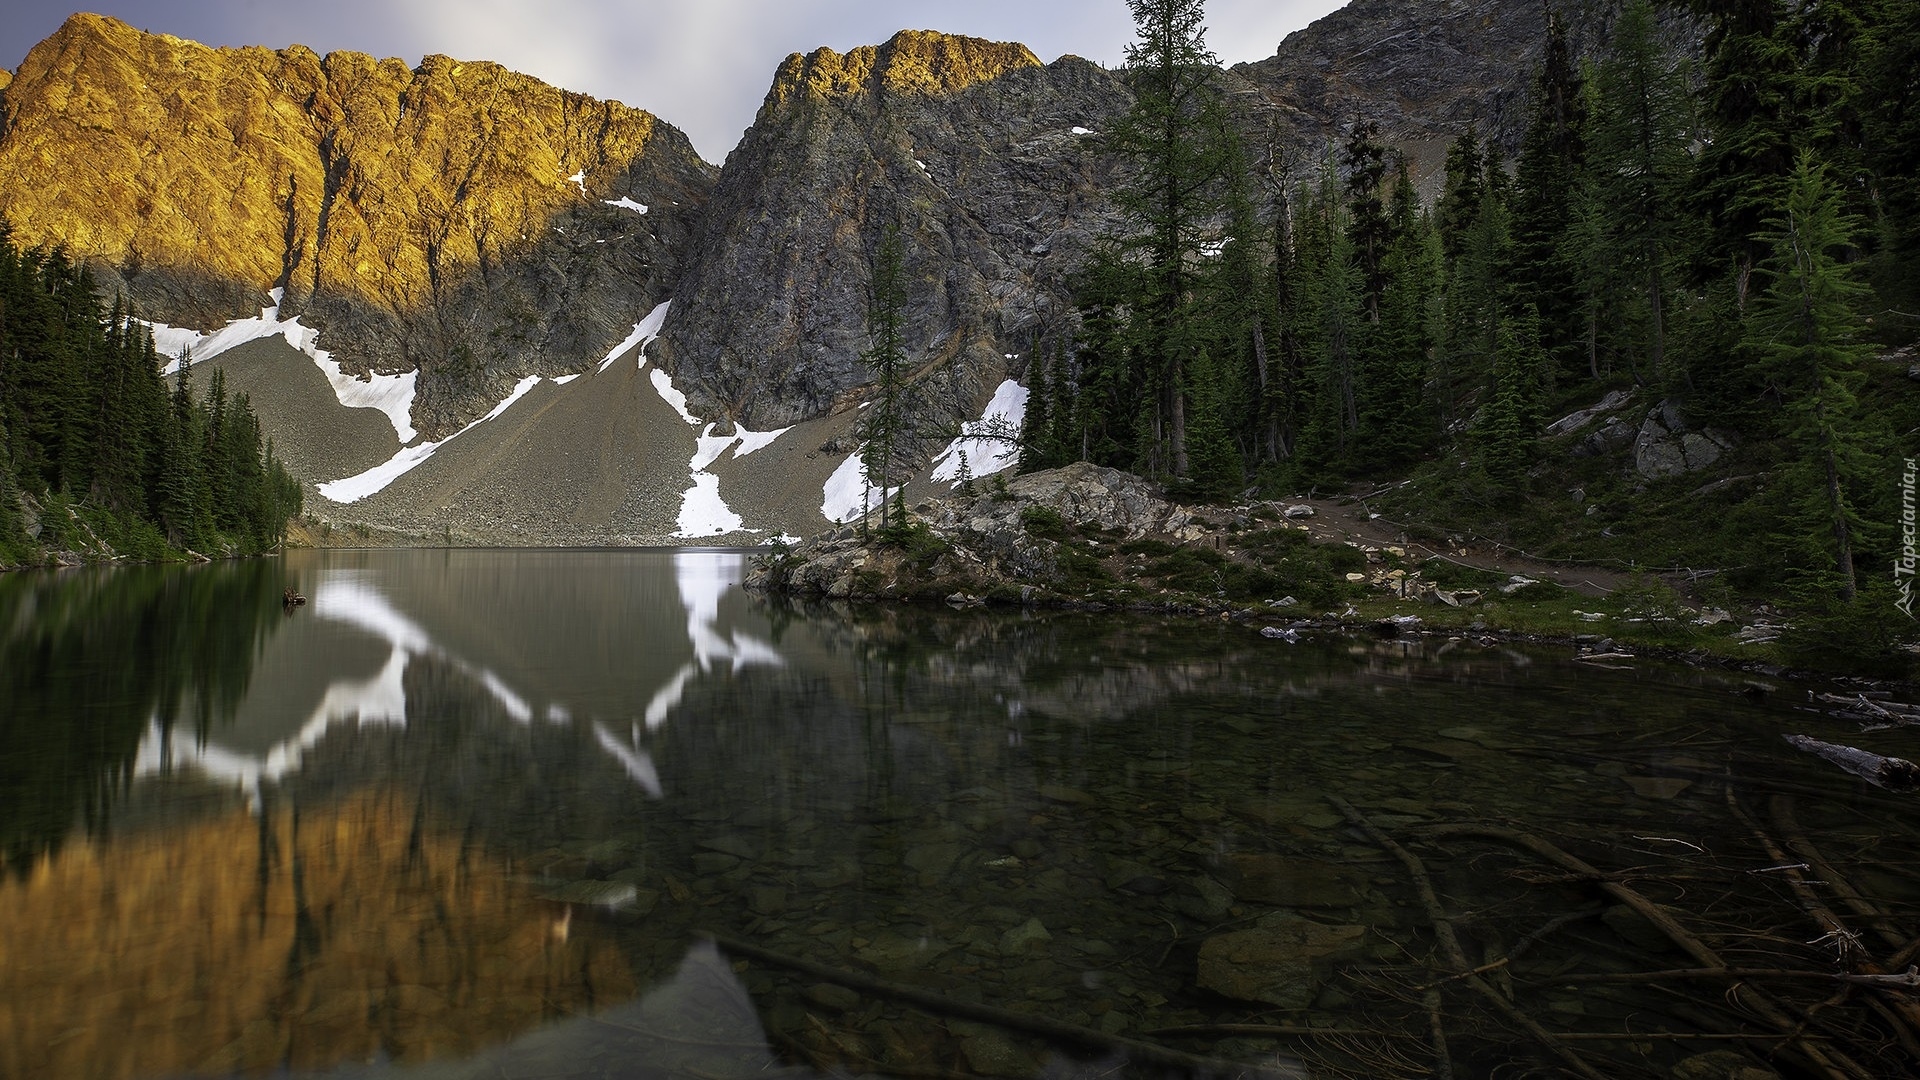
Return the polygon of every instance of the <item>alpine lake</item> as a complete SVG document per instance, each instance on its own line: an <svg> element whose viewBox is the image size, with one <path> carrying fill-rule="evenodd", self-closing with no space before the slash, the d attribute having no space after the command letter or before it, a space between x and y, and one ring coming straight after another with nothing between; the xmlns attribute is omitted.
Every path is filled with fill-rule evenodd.
<svg viewBox="0 0 1920 1080"><path fill-rule="evenodd" d="M107 1080L212 1076L473 1078L1040 1077L1903 1077L1920 1071L1920 992L1899 982L1920 942L1920 797L1882 791L1781 739L1793 732L1920 759L1920 729L1873 733L1809 695L1848 687L1638 658L1576 663L1569 648L1440 636L1308 635L1291 644L1225 620L914 605L807 606L739 588L750 554L722 551L295 551L275 560L0 574L0 1077Z"/></svg>

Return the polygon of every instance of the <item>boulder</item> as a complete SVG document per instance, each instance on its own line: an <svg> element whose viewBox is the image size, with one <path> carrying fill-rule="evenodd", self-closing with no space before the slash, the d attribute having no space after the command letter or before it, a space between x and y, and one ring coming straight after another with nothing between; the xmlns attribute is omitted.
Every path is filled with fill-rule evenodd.
<svg viewBox="0 0 1920 1080"><path fill-rule="evenodd" d="M1653 479L1682 475L1712 465L1734 443L1727 433L1710 430L1696 432L1690 428L1675 402L1669 399L1654 407L1644 420L1634 441L1635 468L1642 477Z"/></svg>
<svg viewBox="0 0 1920 1080"><path fill-rule="evenodd" d="M1334 962L1362 957L1367 947L1367 928L1361 925L1324 925L1287 912L1263 918L1254 928L1213 936L1201 944L1196 978L1200 986L1236 1000L1265 1003L1288 1009L1305 1009L1311 1004L1328 969Z"/></svg>

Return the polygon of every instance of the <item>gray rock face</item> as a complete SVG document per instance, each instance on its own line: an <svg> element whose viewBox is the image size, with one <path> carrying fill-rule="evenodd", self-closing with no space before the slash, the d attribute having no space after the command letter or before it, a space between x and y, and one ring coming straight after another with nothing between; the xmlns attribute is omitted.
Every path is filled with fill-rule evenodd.
<svg viewBox="0 0 1920 1080"><path fill-rule="evenodd" d="M1712 465L1734 442L1728 433L1709 430L1703 432L1691 430L1675 402L1667 400L1653 408L1642 423L1634 444L1635 469L1644 478L1655 479L1681 475Z"/></svg>
<svg viewBox="0 0 1920 1080"><path fill-rule="evenodd" d="M1111 168L1090 137L1130 105L1130 95L1114 78L1092 63L1069 56L1044 67L1022 46L905 31L884 45L840 55L824 49L783 63L752 130L728 158L661 338L650 353L672 371L696 408L764 430L822 414L872 379L863 365L871 265L887 224L900 227L908 289L905 316L908 354L915 369L951 362L967 377L966 393L990 383L1028 350L1030 334L1065 317L1067 280L1112 215L1102 194Z"/></svg>
<svg viewBox="0 0 1920 1080"><path fill-rule="evenodd" d="M1356 118L1377 122L1382 135L1408 154L1417 181L1436 178L1448 141L1473 128L1512 155L1527 124L1528 93L1546 41L1546 5L1533 0L1354 0L1287 38L1269 59L1234 66L1232 73L1248 82L1283 119L1295 149L1315 159L1329 138L1339 138ZM1617 15L1614 4L1553 4L1576 57L1597 56ZM1695 42L1698 33L1684 19L1667 13L1662 22L1678 41Z"/></svg>

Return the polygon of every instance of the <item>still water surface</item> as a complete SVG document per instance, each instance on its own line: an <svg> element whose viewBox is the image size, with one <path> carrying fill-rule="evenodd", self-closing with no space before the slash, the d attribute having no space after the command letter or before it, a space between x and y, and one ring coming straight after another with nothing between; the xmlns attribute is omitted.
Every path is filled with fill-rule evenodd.
<svg viewBox="0 0 1920 1080"><path fill-rule="evenodd" d="M1603 670L1552 648L1340 637L1288 646L1226 623L973 610L799 608L740 591L744 556L721 552L304 552L244 563L0 576L0 1076L110 1078L246 1075L388 1077L1086 1076L1251 1068L1289 1076L1427 1076L1437 1070L1436 1014L1455 1075L1555 1075L1587 1062L1601 1076L1662 1076L1705 1060L1810 1074L1829 1045L1870 1075L1901 1075L1903 1004L1819 980L1920 937L1914 809L1782 744L1785 731L1841 739L1856 728L1800 708L1806 687L1640 660ZM1673 915L1732 968L1796 969L1752 1000L1719 981L1647 974L1706 966L1598 884L1510 841L1434 831L1459 824L1514 830L1579 857ZM1776 868L1808 850L1845 881L1798 886ZM1426 873L1472 980L1438 940L1414 870ZM1862 937L1850 948L1807 911L1812 889ZM1811 1009L1814 1041L1777 1037ZM1900 731L1875 746L1920 757ZM288 585L311 602L282 610Z"/></svg>

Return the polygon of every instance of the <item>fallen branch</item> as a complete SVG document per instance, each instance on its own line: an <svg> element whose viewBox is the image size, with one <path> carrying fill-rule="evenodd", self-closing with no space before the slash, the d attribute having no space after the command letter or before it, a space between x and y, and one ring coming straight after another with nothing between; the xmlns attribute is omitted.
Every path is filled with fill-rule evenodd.
<svg viewBox="0 0 1920 1080"><path fill-rule="evenodd" d="M1874 925L1881 938L1893 949L1903 949L1908 943L1882 925L1892 917L1869 901L1829 862L1806 834L1797 821L1792 797L1776 794L1769 801L1770 811L1783 836L1787 848L1809 863L1846 906L1862 919ZM1902 960L1896 956L1892 963L1897 966Z"/></svg>
<svg viewBox="0 0 1920 1080"><path fill-rule="evenodd" d="M1906 792L1920 788L1920 766L1901 758L1887 757L1850 747L1824 742L1800 735L1785 735L1785 740L1797 748L1822 758L1886 790Z"/></svg>
<svg viewBox="0 0 1920 1080"><path fill-rule="evenodd" d="M1328 799L1349 821L1359 828L1377 845L1395 855L1405 866L1426 909L1444 958L1453 971L1492 1004L1501 1013L1577 1073L1592 1080L1603 1080L1603 1076L1536 1022L1521 1012L1475 971L1465 955L1451 921L1440 904L1424 864L1419 857L1388 836L1352 805L1339 797L1329 795ZM1423 989L1430 1016L1435 1018L1433 1023L1436 1054L1436 1076L1451 1076L1451 1063L1447 1056L1443 1032L1438 1022L1438 983Z"/></svg>
<svg viewBox="0 0 1920 1080"><path fill-rule="evenodd" d="M771 951L735 938L710 933L702 935L728 953L757 960L847 987L875 997L899 1001L939 1014L959 1017L1061 1041L1122 1051L1137 1061L1229 1077L1263 1077L1278 1080L1311 1080L1303 1063L1290 1063L1286 1066L1246 1064L1193 1055L1156 1044L1119 1036L1050 1018L954 999L931 991Z"/></svg>
<svg viewBox="0 0 1920 1080"><path fill-rule="evenodd" d="M1898 988L1920 988L1920 968L1910 968L1904 973L1868 975L1795 969L1741 968L1693 968L1634 972L1574 973L1527 981L1543 984L1624 983L1697 979L1739 980L1744 979L1792 979L1850 983Z"/></svg>
<svg viewBox="0 0 1920 1080"><path fill-rule="evenodd" d="M1421 828L1422 835L1477 837L1493 840L1526 850L1569 871L1589 877L1603 890L1658 927L1665 936L1704 967L1722 972L1729 967L1712 948L1677 922L1665 909L1617 881L1608 880L1598 869L1544 840L1515 830L1493 826L1440 824ZM1755 989L1743 998L1758 1014L1784 1032L1790 1032L1808 1059L1831 1078L1850 1077L1869 1080L1875 1075L1836 1050L1831 1054L1804 1041L1804 1035L1790 1016L1770 999Z"/></svg>

